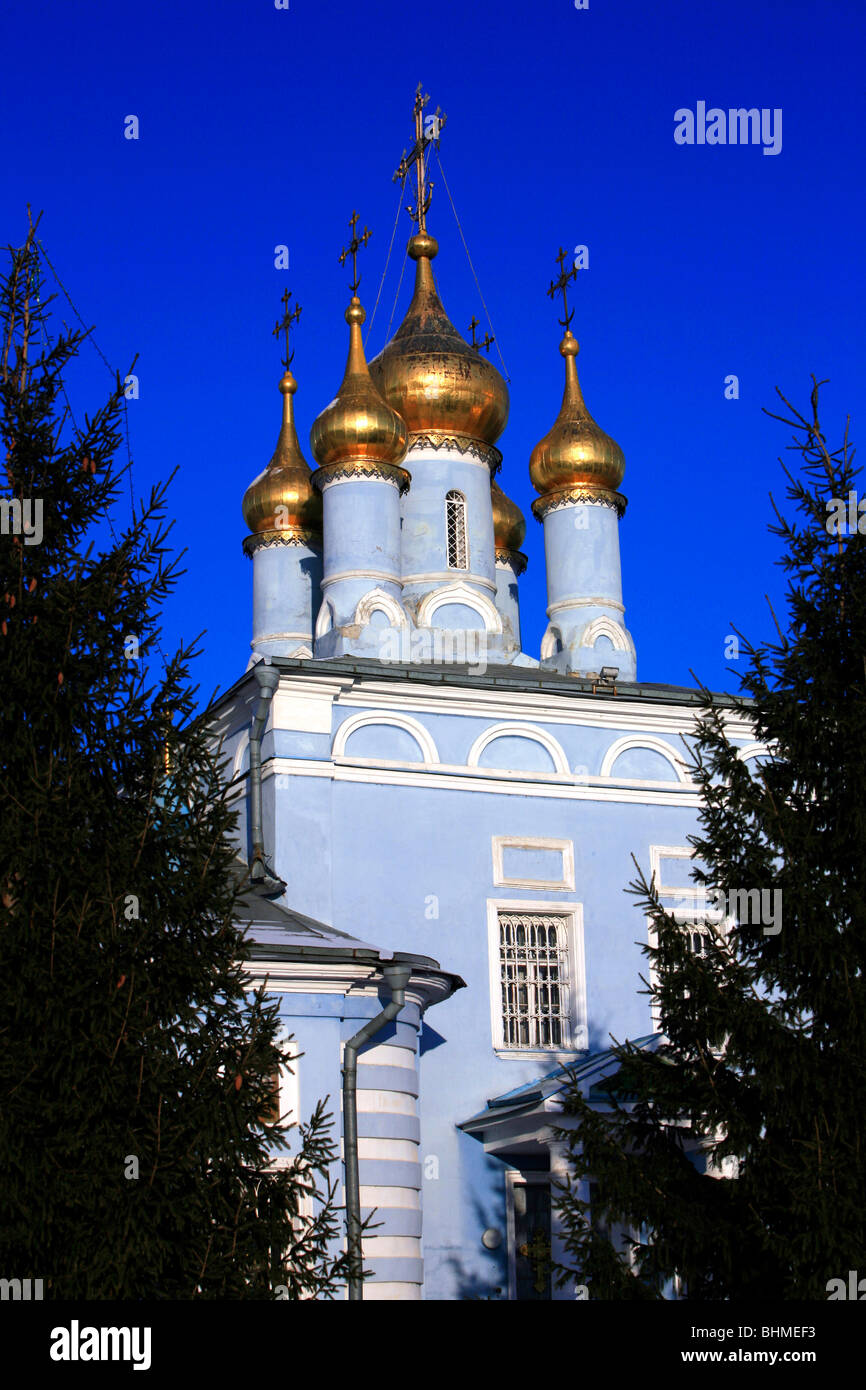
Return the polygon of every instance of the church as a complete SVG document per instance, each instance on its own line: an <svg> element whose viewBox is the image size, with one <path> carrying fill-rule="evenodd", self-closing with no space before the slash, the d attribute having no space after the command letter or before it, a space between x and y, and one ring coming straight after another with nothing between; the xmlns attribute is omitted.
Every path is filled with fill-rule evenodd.
<svg viewBox="0 0 866 1390"><path fill-rule="evenodd" d="M503 458L496 446L510 411L506 381L476 343L466 341L449 320L434 270L438 242L428 229L427 157L442 121L426 117L420 87L414 107L415 145L397 172L412 183L414 294L398 330L376 358L365 358L357 260L366 238L352 218L346 372L301 446L294 420L289 311L276 452L242 497L253 592L251 658L216 708L216 729L237 795L239 849L251 882L244 900L252 981L268 980L297 1059L279 1080L282 1112L300 1120L326 1095L341 1139L340 1190L350 1238L362 1243L365 1279L345 1295L366 1300L567 1299L577 1295L550 1278L560 1239L550 1193L566 1160L551 1132L571 1067L589 1098L603 1105L612 1038L653 1046L658 1027L641 979L648 928L624 890L634 876L632 855L653 871L666 901L687 923L697 915L689 846L700 804L685 756L699 701L696 690L641 681L621 589L619 524L626 508L624 453L588 412L579 381L564 253L560 253L561 343L537 346L565 383L557 419L541 420L530 459ZM536 496L532 509L546 569L548 623L538 654L522 647L520 609L526 521L506 489L527 465ZM719 695L729 732L745 760L762 755L744 719Z"/></svg>

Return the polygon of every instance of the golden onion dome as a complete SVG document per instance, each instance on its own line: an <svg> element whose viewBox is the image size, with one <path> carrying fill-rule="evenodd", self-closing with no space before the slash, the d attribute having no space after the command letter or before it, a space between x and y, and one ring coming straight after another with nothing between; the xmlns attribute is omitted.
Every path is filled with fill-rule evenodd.
<svg viewBox="0 0 866 1390"><path fill-rule="evenodd" d="M297 382L288 369L278 385L283 398L283 418L275 452L267 467L246 489L242 505L244 519L249 530L254 535L270 532L299 536L320 535L322 527L322 499L311 484L311 470L301 452L294 421L292 398L297 389Z"/></svg>
<svg viewBox="0 0 866 1390"><path fill-rule="evenodd" d="M561 407L553 427L531 452L529 468L531 481L537 492L544 496L582 486L593 490L615 492L624 478L625 460L620 446L595 423L586 406L579 383L575 360L580 347L568 329L560 345L560 352L565 359L566 383Z"/></svg>
<svg viewBox="0 0 866 1390"><path fill-rule="evenodd" d="M405 421L410 434L438 432L467 437L492 446L504 429L510 412L507 385L495 366L464 340L446 315L435 286L431 263L438 250L437 241L424 231L410 238L407 254L417 262L414 294L401 326L386 347L370 363L371 376L387 402Z"/></svg>
<svg viewBox="0 0 866 1390"><path fill-rule="evenodd" d="M504 493L495 480L491 478L491 497L493 509L494 537L496 551L519 552L525 536L526 526L525 518L517 505Z"/></svg>
<svg viewBox="0 0 866 1390"><path fill-rule="evenodd" d="M311 429L311 447L320 467L332 464L365 461L369 463L398 464L405 454L408 440L406 425L400 417L385 401L374 386L364 354L360 329L366 316L359 298L354 294L344 316L350 327L350 345L344 377L336 397L317 417Z"/></svg>

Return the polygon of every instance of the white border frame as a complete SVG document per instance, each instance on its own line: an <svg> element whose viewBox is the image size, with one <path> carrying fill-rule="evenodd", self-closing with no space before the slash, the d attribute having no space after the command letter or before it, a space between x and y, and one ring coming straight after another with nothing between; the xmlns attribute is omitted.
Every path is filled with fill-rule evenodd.
<svg viewBox="0 0 866 1390"><path fill-rule="evenodd" d="M388 620L391 626L402 629L410 627L408 616L397 599L380 587L376 587L361 597L355 609L354 622L362 627L369 624L374 612L382 612Z"/></svg>
<svg viewBox="0 0 866 1390"><path fill-rule="evenodd" d="M520 723L498 723L488 728L476 738L467 756L466 766L470 768L479 768L479 758L488 745L499 737L515 737L539 744L547 751L553 761L556 774L574 780L568 760L560 743L543 729L530 724ZM523 774L529 776L550 775L549 770L542 774L536 773ZM495 770L485 768L484 771L491 772ZM511 769L495 769L506 771L515 771Z"/></svg>
<svg viewBox="0 0 866 1390"><path fill-rule="evenodd" d="M686 763L666 741L651 735L642 734L624 736L614 741L607 749L601 764L600 776L612 778L614 764L620 755L633 749L642 749L657 753L666 759L673 769L679 782L689 786L695 785L688 777ZM647 779L639 779L642 783ZM634 779L622 779L630 781Z"/></svg>
<svg viewBox="0 0 866 1390"><path fill-rule="evenodd" d="M669 908L670 915L685 925L702 921L721 927L722 933L726 931L728 920L723 913L698 905L706 903L706 890L701 885L693 884L685 887L677 886L665 886L661 881L661 862L663 858L692 859L696 856L692 846L649 845L651 876L660 897L678 897L695 903L694 910L688 906ZM658 945L652 917L647 914L645 918L647 929L647 943L651 946ZM650 997L651 1020L654 1031L660 1031L661 1023L655 999ZM654 989L657 980L657 975L653 965L649 963L649 986Z"/></svg>
<svg viewBox="0 0 866 1390"><path fill-rule="evenodd" d="M610 640L614 650L634 656L635 652L633 640L625 627L617 623L607 615L600 615L590 621L582 630L578 644L580 648L594 649L598 637L605 636Z"/></svg>
<svg viewBox="0 0 866 1390"><path fill-rule="evenodd" d="M575 872L574 845L572 840L541 837L501 835L492 837L493 879L494 886L539 889L558 891L575 891ZM505 875L503 850L516 849L559 851L561 855L562 877L558 880L510 878Z"/></svg>
<svg viewBox="0 0 866 1390"><path fill-rule="evenodd" d="M389 713L384 711L375 711L356 714L341 722L335 732L332 741L332 758L351 757L345 753L346 745L352 734L364 727L382 725L399 728L413 737L422 755L422 760L425 767L437 766L440 762L437 747L429 731L423 724L407 715ZM356 760L362 764L381 763L387 764L391 761L365 758Z"/></svg>
<svg viewBox="0 0 866 1390"><path fill-rule="evenodd" d="M489 986L492 1046L496 1055L505 1059L531 1060L548 1059L567 1061L573 1060L573 1054L587 1049L588 1039L583 904L541 900L489 898L487 902L488 932ZM522 1048L506 1047L504 1043L501 998L499 912L537 914L564 918L567 938L566 958L568 975L566 983L569 1039L567 1046L559 1048Z"/></svg>
<svg viewBox="0 0 866 1390"><path fill-rule="evenodd" d="M478 593L463 581L458 581L424 595L419 604L416 614L416 627L431 626L431 620L439 608L451 604L464 605L481 617L488 634L501 635L503 631L501 616L492 601L484 595Z"/></svg>

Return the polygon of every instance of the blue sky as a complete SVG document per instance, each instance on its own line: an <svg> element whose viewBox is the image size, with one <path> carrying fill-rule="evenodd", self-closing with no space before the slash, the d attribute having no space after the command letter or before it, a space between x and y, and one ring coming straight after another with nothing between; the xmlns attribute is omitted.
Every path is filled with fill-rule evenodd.
<svg viewBox="0 0 866 1390"><path fill-rule="evenodd" d="M43 210L43 244L107 357L124 370L137 352L141 398L129 405L137 493L179 465L170 503L188 571L164 615L164 647L207 629L196 677L205 691L230 684L246 666L251 632L251 565L242 553L241 495L271 455L279 425L279 355L271 332L286 285L303 306L295 362L299 432L308 458L308 426L333 396L345 366L347 277L337 261L354 207L374 232L363 258L362 298L371 314L398 206L391 175L411 137L410 109L418 79L447 114L441 158L510 378L511 408L500 481L526 512L529 567L520 591L526 649L536 656L546 619L542 530L530 515L529 451L554 420L563 389L556 312L545 295L558 247L589 246L574 298L580 376L590 411L625 450L628 510L621 527L624 597L641 679L690 684L689 667L715 689L737 688L723 651L732 623L756 639L772 631L763 595L782 593L768 493L784 496L778 459L788 441L784 428L761 415L778 385L803 408L813 372L829 379L821 417L834 443L849 412L856 440L864 375L863 166L865 7L861 2L597 0L578 12L571 0L440 0L432 7L387 0L291 0L287 12L267 0L49 6L6 0L0 25L5 135L1 240L23 241L26 203ZM674 111L706 106L782 109L782 151L765 156L760 146L675 144ZM483 312L445 190L437 181L428 224L441 243L436 269L445 307L460 331ZM411 224L404 213L367 351L382 347ZM109 376L92 353L73 383L79 409L96 407ZM274 268L277 244L289 245L289 273ZM126 115L139 116L140 139L123 139ZM739 400L725 400L725 377L739 377ZM410 275L404 275L395 326L408 301Z"/></svg>

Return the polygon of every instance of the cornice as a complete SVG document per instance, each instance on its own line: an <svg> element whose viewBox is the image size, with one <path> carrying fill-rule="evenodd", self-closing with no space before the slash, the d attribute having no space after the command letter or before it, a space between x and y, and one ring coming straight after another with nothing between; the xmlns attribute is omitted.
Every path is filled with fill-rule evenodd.
<svg viewBox="0 0 866 1390"><path fill-rule="evenodd" d="M245 536L242 543L244 552L250 559L257 550L283 546L304 546L308 548L321 550L322 540L321 532L296 529L271 529Z"/></svg>
<svg viewBox="0 0 866 1390"><path fill-rule="evenodd" d="M497 548L494 557L496 563L510 567L517 576L523 574L528 564L528 557L521 552Z"/></svg>
<svg viewBox="0 0 866 1390"><path fill-rule="evenodd" d="M550 512L581 504L597 505L613 509L620 518L627 508L627 499L624 495L606 488L590 485L578 485L573 487L560 489L554 492L536 499L532 504L532 512L540 522Z"/></svg>
<svg viewBox="0 0 866 1390"><path fill-rule="evenodd" d="M467 436L429 431L409 435L407 456L413 451L427 450L432 451L448 450L476 458L488 466L492 478L499 469L502 462L502 453L493 446Z"/></svg>
<svg viewBox="0 0 866 1390"><path fill-rule="evenodd" d="M367 460L352 460L323 466L312 474L311 482L319 491L324 492L328 487L340 483L360 479L383 481L396 486L402 494L410 488L411 475L404 467L384 462L371 462Z"/></svg>

